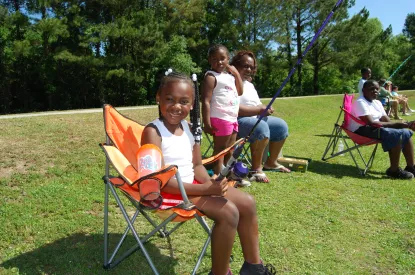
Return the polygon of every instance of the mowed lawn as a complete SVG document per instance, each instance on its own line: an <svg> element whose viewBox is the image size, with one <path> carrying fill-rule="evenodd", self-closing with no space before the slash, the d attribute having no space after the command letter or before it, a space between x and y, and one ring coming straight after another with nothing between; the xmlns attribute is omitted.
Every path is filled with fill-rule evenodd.
<svg viewBox="0 0 415 275"><path fill-rule="evenodd" d="M276 115L286 120L290 129L290 135L283 150L284 155L294 156L312 159L306 173L295 172L287 174L269 172L270 184L256 183L242 190L253 195L256 199L259 222L261 256L264 262L273 264L279 273L294 274L415 274L415 180L407 181L387 179L384 174L389 162L388 155L379 148L373 167L366 177L360 176L349 155L340 156L324 163L321 158L338 115L343 95L277 99L274 104ZM92 113L0 119L0 274L152 274L145 259L139 251L107 273L103 268L103 223L104 185L102 180L105 158L98 144L105 141L102 113ZM190 221L167 239L153 237L146 245L160 274L190 274L206 234L195 221ZM124 231L125 223L113 198L110 204L110 238L113 245ZM141 123L147 123L158 115L156 107L142 110L124 110L123 114ZM231 270L237 275L243 260L239 240L235 240ZM210 250L203 262L198 274L207 274L210 269ZM147 232L151 227L139 218L136 223L139 232ZM415 109L415 92L405 92L410 98L411 107ZM371 151L371 147L363 150L366 156ZM128 243L134 244L133 237L127 237ZM408 120L415 119L415 115L403 117ZM402 157L401 166L406 166Z"/></svg>

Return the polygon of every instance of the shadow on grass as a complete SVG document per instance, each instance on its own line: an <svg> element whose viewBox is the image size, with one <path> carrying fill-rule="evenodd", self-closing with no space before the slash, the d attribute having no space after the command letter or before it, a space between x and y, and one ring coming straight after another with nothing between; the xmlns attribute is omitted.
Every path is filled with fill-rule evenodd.
<svg viewBox="0 0 415 275"><path fill-rule="evenodd" d="M320 160L313 161L309 165L308 170L315 173L323 175L329 175L336 178L348 177L352 177L364 179L380 179L379 175L384 175L384 173L369 170L369 172L365 176L361 176L356 166L340 164L336 163L332 163ZM384 176L380 177L383 178Z"/></svg>
<svg viewBox="0 0 415 275"><path fill-rule="evenodd" d="M330 134L317 134L313 136L318 137L322 137L331 138L335 136L331 134ZM350 138L346 136L345 138L347 139L351 139Z"/></svg>
<svg viewBox="0 0 415 275"><path fill-rule="evenodd" d="M18 269L19 274L104 274L103 261L103 235L89 235L81 233L77 233L68 237L60 239L48 244L42 246L29 252L23 253L2 263L0 266L7 270L14 270ZM144 274L153 274L153 273L141 251L137 251L111 270L116 274L129 274L133 273ZM145 246L152 260L160 274L174 274L174 266L176 262L175 258L160 254L160 250L150 241ZM124 252L123 247L127 249L136 244L135 240L132 236L128 236L118 256ZM110 249L113 248L120 238L122 234L110 234Z"/></svg>

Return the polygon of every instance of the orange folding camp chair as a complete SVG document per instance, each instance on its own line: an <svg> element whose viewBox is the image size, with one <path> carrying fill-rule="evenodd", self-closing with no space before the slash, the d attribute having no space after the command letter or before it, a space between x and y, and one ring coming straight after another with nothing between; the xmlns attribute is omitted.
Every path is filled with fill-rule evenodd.
<svg viewBox="0 0 415 275"><path fill-rule="evenodd" d="M348 127L351 120L353 120L362 125L366 125L363 121L355 117L351 112L353 99L353 95L344 94L343 104L333 130L321 160L326 161L337 156L349 153L353 160L360 174L364 176L371 167L373 163L378 145L380 140L368 138L357 134L349 130ZM362 146L374 145L374 148L368 159L365 159L360 149ZM345 149L337 152L338 144L341 139L345 145ZM353 145L349 145L347 141L348 136L353 143ZM344 117L342 124L338 124L343 113ZM357 152L356 157L354 152Z"/></svg>
<svg viewBox="0 0 415 275"><path fill-rule="evenodd" d="M161 153L159 148L153 145L140 146L141 136L144 126L122 115L110 105L104 105L104 121L106 136L106 142L100 145L106 155L105 174L103 178L105 186L104 213L104 269L111 269L136 251L141 250L154 274L159 274L149 254L143 244L158 232L161 237L167 237L187 221L191 219L196 219L208 235L199 255L195 266L191 274L195 274L210 243L211 229L200 213L188 199L176 165L160 166ZM109 205L109 192L111 192L127 224L126 228L120 240L109 256L109 223L108 219ZM162 200L160 191L172 176L176 176L184 202L176 207L163 210L159 209ZM155 228L141 239L137 231L134 222L140 214ZM138 243L121 255L118 254L129 232L131 232ZM118 194L117 189L125 195L136 209L135 213L130 218ZM163 221L159 224L148 215L148 210L155 211ZM230 147L215 156L205 160L205 162L212 162L218 157L231 151L233 147ZM171 222L177 222L173 228L167 230L167 225ZM117 176L111 175L110 170L111 165L116 171ZM231 181L230 185L235 184Z"/></svg>

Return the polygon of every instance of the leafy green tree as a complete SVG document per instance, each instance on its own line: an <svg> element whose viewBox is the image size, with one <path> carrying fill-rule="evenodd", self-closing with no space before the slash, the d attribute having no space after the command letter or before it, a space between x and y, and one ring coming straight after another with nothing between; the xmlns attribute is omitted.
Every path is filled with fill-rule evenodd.
<svg viewBox="0 0 415 275"><path fill-rule="evenodd" d="M412 42L415 43L415 13L411 13L409 14L408 14L405 20L403 32L404 35L411 39Z"/></svg>

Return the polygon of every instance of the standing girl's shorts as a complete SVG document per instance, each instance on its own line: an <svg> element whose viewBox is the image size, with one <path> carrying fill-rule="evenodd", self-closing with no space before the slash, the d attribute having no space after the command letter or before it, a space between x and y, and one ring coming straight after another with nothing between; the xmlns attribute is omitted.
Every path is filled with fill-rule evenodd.
<svg viewBox="0 0 415 275"><path fill-rule="evenodd" d="M234 132L238 132L238 123L237 121L233 122L217 118L211 117L210 119L212 127L217 129L214 133L215 136L228 136L232 134Z"/></svg>

